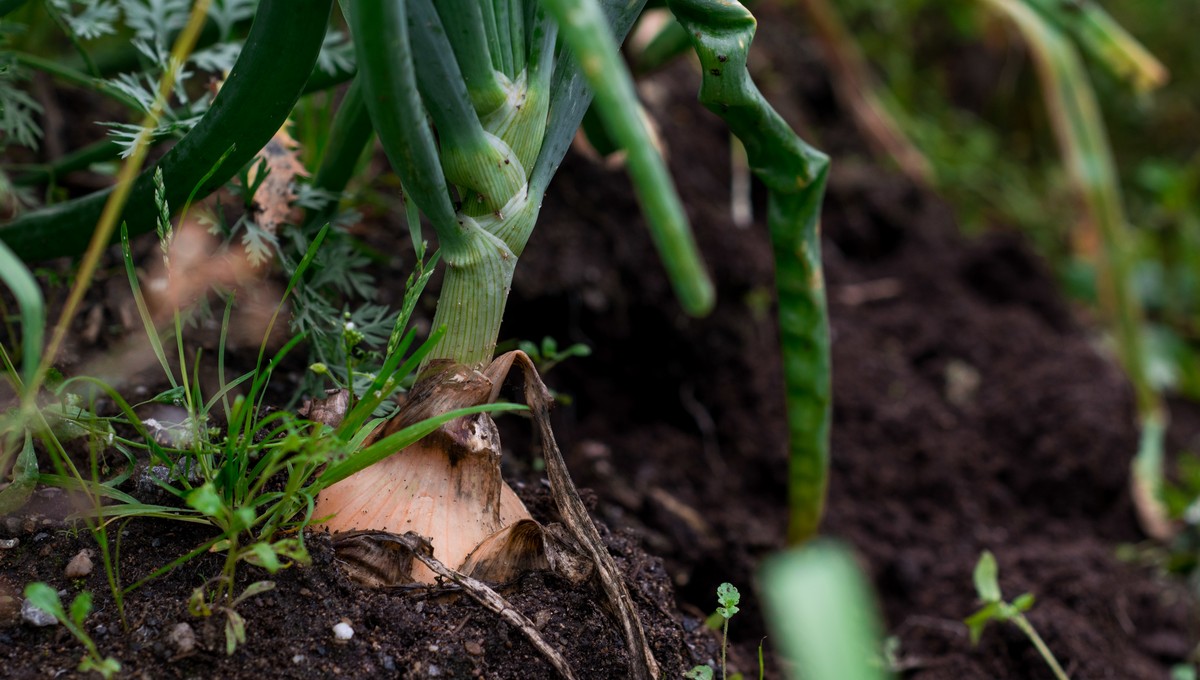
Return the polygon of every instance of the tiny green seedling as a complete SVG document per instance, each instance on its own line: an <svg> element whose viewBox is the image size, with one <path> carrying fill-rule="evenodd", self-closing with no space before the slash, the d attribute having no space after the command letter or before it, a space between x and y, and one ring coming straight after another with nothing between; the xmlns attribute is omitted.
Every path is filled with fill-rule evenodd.
<svg viewBox="0 0 1200 680"><path fill-rule="evenodd" d="M544 375L552 368L568 358L575 357L586 357L591 355L591 349L588 345L581 343L575 343L560 351L556 339L548 336L543 338L540 346L531 341L522 341L518 343L518 348L526 353L534 362L538 369L540 374Z"/></svg>
<svg viewBox="0 0 1200 680"><path fill-rule="evenodd" d="M237 606L249 598L273 589L276 583L270 581L257 581L248 585L241 595L229 601L229 605L219 604L223 601L220 594L210 598L209 591L211 585L221 586L225 576L219 576L194 590L188 602L189 613L198 617L207 617L217 613L223 613L226 618L225 632L226 644L226 654L231 656L235 652L238 645L246 642L245 620L236 610Z"/></svg>
<svg viewBox="0 0 1200 680"><path fill-rule="evenodd" d="M1030 593L1021 594L1010 603L1003 600L998 581L998 567L992 552L985 550L981 555L973 574L974 583L979 599L984 603L984 607L963 621L968 627L973 645L977 644L986 626L992 621L1013 623L1030 640L1058 680L1070 680L1068 676L1032 625L1024 615L1034 604L1034 596Z"/></svg>
<svg viewBox="0 0 1200 680"><path fill-rule="evenodd" d="M77 669L83 673L94 671L102 675L106 680L112 677L122 669L120 663L114 658L101 656L94 642L82 626L92 608L91 594L86 591L81 592L75 597L70 606L69 615L64 609L57 592L44 582L35 582L27 585L25 589L25 596L34 606L54 616L57 621L68 629L71 633L87 650Z"/></svg>
<svg viewBox="0 0 1200 680"><path fill-rule="evenodd" d="M740 593L736 587L727 582L721 584L717 590L717 594L719 606L706 623L713 628L719 623L722 629L721 679L726 679L726 660L728 636L728 621L739 612ZM684 677L695 680L711 680L714 675L712 669L706 665L699 665L688 671Z"/></svg>

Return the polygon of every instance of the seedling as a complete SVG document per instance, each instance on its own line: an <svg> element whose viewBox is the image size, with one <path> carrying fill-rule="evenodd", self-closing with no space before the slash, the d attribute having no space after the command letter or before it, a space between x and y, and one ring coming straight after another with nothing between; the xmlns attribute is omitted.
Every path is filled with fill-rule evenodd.
<svg viewBox="0 0 1200 680"><path fill-rule="evenodd" d="M226 654L231 655L235 652L238 645L246 641L245 619L236 611L236 607L247 599L275 588L275 583L270 581L259 581L249 584L243 592L235 598L226 599L222 588L217 588L217 600L210 598L209 590L211 586L222 586L225 576L220 576L194 590L188 602L188 612L197 617L207 617L217 613L223 614L226 618L225 628Z"/></svg>
<svg viewBox="0 0 1200 680"><path fill-rule="evenodd" d="M69 615L64 609L58 593L46 583L35 582L27 585L25 589L25 597L37 608L52 615L61 624L85 647L86 653L77 669L84 673L95 671L108 680L121 670L121 664L114 658L101 656L96 645L83 627L84 622L92 610L92 597L88 591L79 592L70 605Z"/></svg>
<svg viewBox="0 0 1200 680"><path fill-rule="evenodd" d="M572 357L586 357L591 355L592 351L588 345L581 343L575 343L560 351L557 341L552 337L546 336L542 341L540 346L531 341L522 341L518 343L518 348L525 352L535 363L540 374L544 375L555 366Z"/></svg>
<svg viewBox="0 0 1200 680"><path fill-rule="evenodd" d="M992 552L985 550L981 555L973 574L974 583L978 597L984 603L984 607L963 621L969 629L972 644L976 645L988 624L992 622L1011 622L1030 640L1058 680L1070 680L1068 676L1032 625L1024 615L1034 605L1034 596L1030 593L1021 594L1010 603L1003 600L998 581L998 567Z"/></svg>
<svg viewBox="0 0 1200 680"><path fill-rule="evenodd" d="M726 581L718 586L717 597L719 605L715 612L706 623L713 628L720 624L722 631L721 672L722 680L726 678L726 663L729 620L739 612L740 593L736 587ZM700 665L689 670L685 677L701 680L711 680L714 671L707 665ZM734 677L740 678L740 674Z"/></svg>

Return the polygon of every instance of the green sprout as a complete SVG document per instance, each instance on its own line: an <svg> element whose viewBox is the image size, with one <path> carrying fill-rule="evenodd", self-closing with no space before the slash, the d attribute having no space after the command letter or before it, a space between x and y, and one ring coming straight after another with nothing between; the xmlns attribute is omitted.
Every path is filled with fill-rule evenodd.
<svg viewBox="0 0 1200 680"><path fill-rule="evenodd" d="M998 567L994 556L990 551L984 550L972 574L978 597L985 604L982 608L963 621L969 629L972 645L977 644L985 628L992 622L1011 622L1030 640L1058 680L1069 680L1069 677L1025 615L1034 605L1034 596L1030 593L1021 594L1010 603L1003 600L998 580Z"/></svg>
<svg viewBox="0 0 1200 680"><path fill-rule="evenodd" d="M84 622L92 609L92 598L90 593L86 591L80 592L71 603L69 613L65 611L58 594L52 587L42 582L35 582L27 585L25 589L25 597L37 608L51 615L71 633L87 650L77 669L84 673L94 670L108 680L121 670L121 664L114 658L101 656L95 643L83 627Z"/></svg>
<svg viewBox="0 0 1200 680"><path fill-rule="evenodd" d="M720 624L722 631L721 672L722 680L726 679L726 662L729 620L739 612L740 594L737 588L730 583L724 582L718 586L717 593L718 607L706 623L710 627L715 628ZM700 680L712 680L714 671L708 665L699 665L688 671L685 677Z"/></svg>

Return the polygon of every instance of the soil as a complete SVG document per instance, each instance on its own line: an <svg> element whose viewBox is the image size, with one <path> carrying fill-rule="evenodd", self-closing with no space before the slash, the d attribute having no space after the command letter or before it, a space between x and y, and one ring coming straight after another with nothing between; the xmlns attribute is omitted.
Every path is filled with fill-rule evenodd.
<svg viewBox="0 0 1200 680"><path fill-rule="evenodd" d="M863 160L863 146L840 114L810 44L781 28L796 21L764 8L759 43L774 58L755 62L758 78L784 115L837 159L824 211L826 273L834 340L834 414L831 483L823 533L852 545L874 584L903 677L922 680L1053 677L1027 640L1014 627L992 626L974 648L961 621L977 608L970 573L983 548L996 553L1004 595L1035 594L1029 618L1073 678L1162 678L1191 652L1197 638L1196 603L1183 583L1117 557L1118 546L1142 542L1128 492L1128 464L1137 444L1130 389L1096 334L1059 295L1052 277L1020 237L1002 230L971 241L959 235L950 209L929 192ZM763 225L736 228L730 219L728 142L720 122L693 103L699 76L682 62L643 83L643 94L662 130L673 170L718 290L718 308L704 320L686 318L675 303L623 172L572 153L545 201L543 219L518 267L503 337L588 343L594 354L555 367L545 379L567 402L554 413L559 442L630 585L666 678L716 657L719 641L702 626L723 580L742 588L742 613L731 622L731 666L754 677L757 648L766 634L754 577L761 558L781 547L785 524L786 439L779 354L772 312L772 260ZM80 583L63 577L65 562L92 543L87 533L20 519L0 529L21 543L0 553L0 598L36 578L71 591L86 587L96 596L97 610L86 623L100 648L137 677L552 677L549 667L517 632L459 593L362 590L337 572L326 536L309 536L315 564L271 576L277 587L243 604L248 642L227 658L220 615L201 620L186 613L188 595L221 568L218 556L205 556L138 590L126 603L128 633L120 626L100 567ZM626 677L622 638L592 589L534 573L503 591L566 655L581 677ZM0 662L14 678L72 673L83 649L64 629L0 626ZM188 526L136 522L121 536L122 580L130 583L206 538ZM528 463L526 425L503 420L510 475L540 519L550 519L540 475ZM1200 434L1200 415L1186 405L1170 436L1175 446L1194 444ZM196 651L182 656L169 631L184 621L196 632ZM330 628L343 619L356 630L352 641L336 644ZM783 676L767 637L768 677ZM756 187L755 216L766 211ZM266 576L244 567L246 582Z"/></svg>

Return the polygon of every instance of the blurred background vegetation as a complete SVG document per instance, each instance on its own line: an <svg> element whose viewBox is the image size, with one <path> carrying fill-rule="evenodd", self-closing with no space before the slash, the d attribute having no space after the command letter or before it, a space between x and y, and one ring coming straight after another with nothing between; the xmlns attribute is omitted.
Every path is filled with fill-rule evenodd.
<svg viewBox="0 0 1200 680"><path fill-rule="evenodd" d="M964 228L971 233L994 227L1023 230L1050 263L1071 298L1090 307L1097 303L1093 268L1083 256L1093 244L1073 242L1074 226L1084 217L1061 160L1032 59L1015 27L976 2L953 0L832 0L831 4L870 65L883 108L928 161L934 186L954 207ZM1200 45L1193 28L1200 23L1200 3L1111 0L1099 4L1170 70L1167 82L1153 91L1139 91L1085 54L1085 59L1108 130L1131 227L1136 262L1134 284L1147 315L1146 348L1151 378L1160 389L1200 401L1200 202L1196 198L1200 183ZM1068 12L1079 2L1061 0Z"/></svg>

